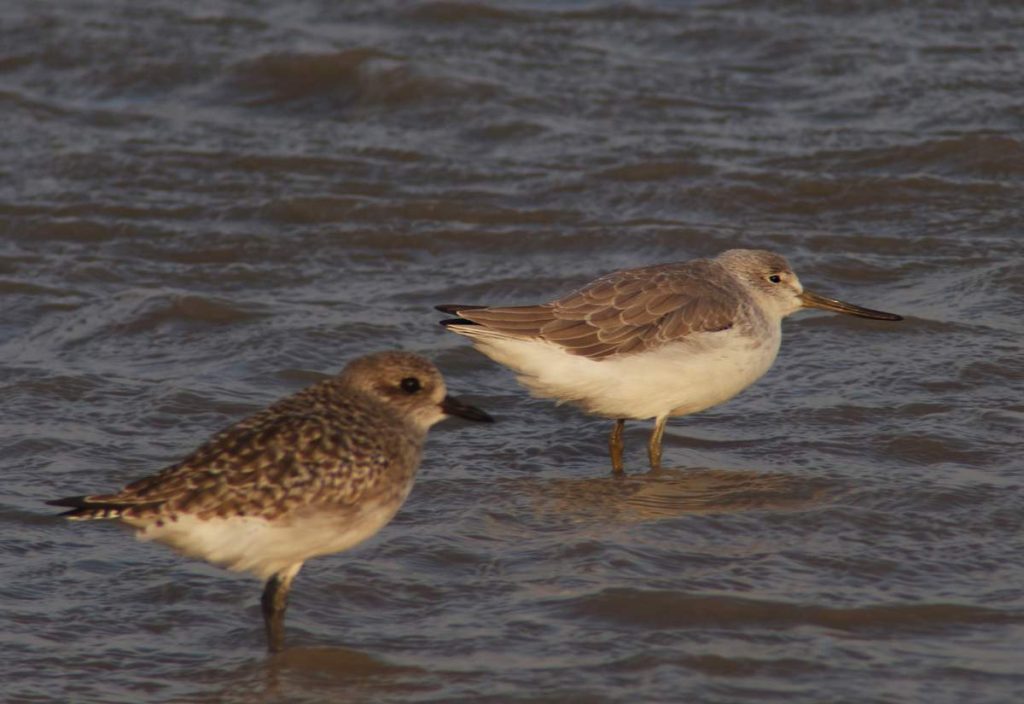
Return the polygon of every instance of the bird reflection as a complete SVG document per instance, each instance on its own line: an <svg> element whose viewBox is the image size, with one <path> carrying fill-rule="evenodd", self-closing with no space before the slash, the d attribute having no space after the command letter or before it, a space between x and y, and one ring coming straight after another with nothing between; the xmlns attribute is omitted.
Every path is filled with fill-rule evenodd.
<svg viewBox="0 0 1024 704"><path fill-rule="evenodd" d="M422 668L405 665L399 665L361 651L338 646L307 646L303 647L289 647L271 655L263 663L266 693L279 693L284 685L306 691L309 686L340 685L364 691L387 691L391 689L406 691L426 673Z"/></svg>
<svg viewBox="0 0 1024 704"><path fill-rule="evenodd" d="M531 491L538 510L585 518L591 515L607 520L611 519L630 522L663 519L686 514L710 514L762 510L793 510L821 502L829 488L823 482L809 482L806 477L756 471L713 468L673 468L626 476L619 475L573 479L554 479Z"/></svg>

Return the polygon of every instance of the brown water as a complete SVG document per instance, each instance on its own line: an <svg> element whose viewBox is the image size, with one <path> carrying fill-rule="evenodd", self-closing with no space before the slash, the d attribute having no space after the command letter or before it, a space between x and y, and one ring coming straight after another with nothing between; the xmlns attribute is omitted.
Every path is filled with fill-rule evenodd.
<svg viewBox="0 0 1024 704"><path fill-rule="evenodd" d="M1017 3L847 10L843 3L312 2L58 2L6 0L0 6L0 359L3 493L0 502L0 698L7 701L412 702L1017 702L1024 691L1024 502L1022 487L1024 236L1024 9ZM396 521L359 550L310 562L297 580L289 614L289 651L266 656L254 582L137 542L115 525L66 525L42 500L118 486L176 459L218 428L369 351L401 346L436 359L455 390L500 417L493 428L448 422L431 437L418 486ZM787 321L782 355L769 375L728 405L669 424L664 473L643 474L646 423L627 426L627 479L609 476L605 422L528 397L507 373L437 326L433 303L526 303L550 298L609 269L709 255L739 245L783 252L811 289L909 317L897 325L808 313Z"/></svg>

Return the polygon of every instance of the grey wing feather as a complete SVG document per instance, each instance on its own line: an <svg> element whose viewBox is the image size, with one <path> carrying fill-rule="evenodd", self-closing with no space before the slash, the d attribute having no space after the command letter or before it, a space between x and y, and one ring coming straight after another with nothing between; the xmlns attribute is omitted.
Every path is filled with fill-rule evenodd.
<svg viewBox="0 0 1024 704"><path fill-rule="evenodd" d="M556 301L534 306L472 309L458 312L465 319L502 333L517 337L544 339L557 344L575 354L599 359L610 355L639 352L659 346L669 341L684 340L696 334L722 331L732 327L741 305L743 293L741 286L715 261L695 260L686 263L662 265L611 273Z"/></svg>

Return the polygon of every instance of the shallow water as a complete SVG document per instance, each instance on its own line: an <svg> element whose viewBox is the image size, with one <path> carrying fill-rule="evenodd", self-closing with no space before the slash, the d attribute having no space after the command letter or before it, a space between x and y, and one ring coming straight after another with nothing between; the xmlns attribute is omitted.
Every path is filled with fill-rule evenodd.
<svg viewBox="0 0 1024 704"><path fill-rule="evenodd" d="M833 3L419 3L237 2L68 3L9 0L0 11L0 296L0 423L6 438L0 506L0 692L6 701L369 702L741 701L1010 702L1024 690L1024 500L1021 493L1024 144L1020 139L1023 11L1017 5L843 8ZM116 525L65 524L42 500L115 487L164 466L231 421L340 367L359 352L395 347L426 353L444 369L452 389L500 417L493 428L449 422L434 430L414 493L394 523L357 551L309 562L293 589L285 653L265 655L256 582L138 543ZM611 269L713 254L737 245L785 253L810 289L908 316L898 325L807 312L787 321L781 358L763 380L727 405L669 424L663 473L645 473L646 423L627 425L627 478L609 476L605 421L526 396L510 375L437 326L433 303L528 303L548 299Z"/></svg>

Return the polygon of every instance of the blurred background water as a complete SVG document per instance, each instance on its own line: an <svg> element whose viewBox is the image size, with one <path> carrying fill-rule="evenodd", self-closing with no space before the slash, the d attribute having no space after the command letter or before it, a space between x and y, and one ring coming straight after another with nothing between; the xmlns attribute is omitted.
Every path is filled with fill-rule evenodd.
<svg viewBox="0 0 1024 704"><path fill-rule="evenodd" d="M1024 692L1024 501L1022 497L1024 222L1024 9L1018 3L642 2L116 2L5 0L0 6L0 426L3 432L0 556L0 691L5 701L190 702L449 701L1013 702ZM117 486L169 464L222 426L369 351L397 347L423 352L440 364L454 390L500 417L489 429L447 422L432 435L416 490L395 522L361 549L308 563L293 592L286 653L265 655L256 582L136 542L116 525L66 525L42 500ZM761 382L727 405L669 424L663 473L644 474L646 424L627 426L627 478L609 476L605 421L526 396L510 375L437 326L433 303L531 303L550 299L610 269L706 256L735 246L769 248L787 256L810 289L908 316L899 326L806 312L787 321L781 358Z"/></svg>

